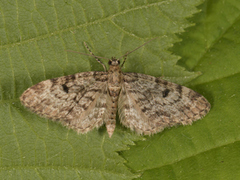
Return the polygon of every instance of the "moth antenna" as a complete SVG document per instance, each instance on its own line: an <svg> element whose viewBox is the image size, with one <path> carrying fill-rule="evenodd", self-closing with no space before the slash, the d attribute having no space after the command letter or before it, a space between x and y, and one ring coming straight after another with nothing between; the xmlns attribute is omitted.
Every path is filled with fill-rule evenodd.
<svg viewBox="0 0 240 180"><path fill-rule="evenodd" d="M123 62L121 66L122 68L127 58L127 54L124 58ZM128 52L127 51L127 53L128 53Z"/></svg>
<svg viewBox="0 0 240 180"><path fill-rule="evenodd" d="M95 57L103 59L105 59L110 60L108 58L97 56L89 54L83 53L76 51L70 50L66 50L64 51L71 52L79 54L88 56Z"/></svg>
<svg viewBox="0 0 240 180"><path fill-rule="evenodd" d="M156 38L154 38L146 42L140 46L129 52L128 52L117 59L120 59L125 56L126 56L135 51L144 46L150 42L158 38L157 36ZM124 62L125 62L125 61L124 60Z"/></svg>

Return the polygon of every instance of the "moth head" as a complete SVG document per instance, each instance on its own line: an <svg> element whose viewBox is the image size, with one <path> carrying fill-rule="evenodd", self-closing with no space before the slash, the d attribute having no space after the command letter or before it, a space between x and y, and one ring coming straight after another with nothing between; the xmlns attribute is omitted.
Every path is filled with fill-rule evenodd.
<svg viewBox="0 0 240 180"><path fill-rule="evenodd" d="M120 65L120 60L115 58L116 57L112 57L111 60L110 58L108 64L113 66L117 66Z"/></svg>

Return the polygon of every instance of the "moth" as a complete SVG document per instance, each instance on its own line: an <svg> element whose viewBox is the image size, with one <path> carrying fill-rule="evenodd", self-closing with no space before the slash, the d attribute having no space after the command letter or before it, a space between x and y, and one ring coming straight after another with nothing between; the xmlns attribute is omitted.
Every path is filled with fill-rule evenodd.
<svg viewBox="0 0 240 180"><path fill-rule="evenodd" d="M34 112L42 116L56 121L60 121L63 125L80 133L86 133L94 128L98 128L105 124L109 138L113 134L116 124L116 113L118 112L121 124L139 134L148 135L157 133L168 127L179 125L188 125L206 115L210 109L210 103L200 94L188 88L162 79L158 77L137 73L126 73L121 71L121 68L125 62L126 56L152 40L150 40L132 51L118 58L113 57L108 61L109 67L107 71L104 64L100 61L99 57L94 55L85 44L86 48L90 51L90 56L94 56L98 62L102 65L105 71L99 72L95 71L87 72L83 72L71 75L56 78L43 81L27 89L20 97L22 104ZM122 65L119 60L124 57Z"/></svg>

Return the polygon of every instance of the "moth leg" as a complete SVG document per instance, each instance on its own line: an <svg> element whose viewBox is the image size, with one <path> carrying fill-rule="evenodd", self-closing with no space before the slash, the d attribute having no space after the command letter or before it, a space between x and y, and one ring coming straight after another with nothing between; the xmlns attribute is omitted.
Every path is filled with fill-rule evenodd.
<svg viewBox="0 0 240 180"><path fill-rule="evenodd" d="M127 51L125 58L124 56L123 64L122 62L121 68L122 68L127 58L128 52Z"/></svg>
<svg viewBox="0 0 240 180"><path fill-rule="evenodd" d="M106 66L99 60L101 59L99 59L94 55L85 42L84 43L85 47L86 47L92 56L94 56L98 63L99 62L103 67L105 72L106 72Z"/></svg>

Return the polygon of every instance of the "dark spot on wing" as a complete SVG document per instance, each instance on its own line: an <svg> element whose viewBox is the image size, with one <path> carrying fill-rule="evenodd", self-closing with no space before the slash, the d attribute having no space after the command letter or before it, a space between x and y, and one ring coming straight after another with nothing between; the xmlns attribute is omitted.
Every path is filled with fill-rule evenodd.
<svg viewBox="0 0 240 180"><path fill-rule="evenodd" d="M152 109L145 107L142 109L141 110L143 113Z"/></svg>
<svg viewBox="0 0 240 180"><path fill-rule="evenodd" d="M176 88L180 95L182 94L182 86L181 85L177 85L177 87Z"/></svg>
<svg viewBox="0 0 240 180"><path fill-rule="evenodd" d="M64 83L62 86L64 91L67 93L68 93L69 89L68 88Z"/></svg>
<svg viewBox="0 0 240 180"><path fill-rule="evenodd" d="M54 78L52 79L49 80L53 83L53 85L57 84L57 82L58 78Z"/></svg>
<svg viewBox="0 0 240 180"><path fill-rule="evenodd" d="M166 90L162 91L163 98L167 97L170 91L169 89L164 89Z"/></svg>

